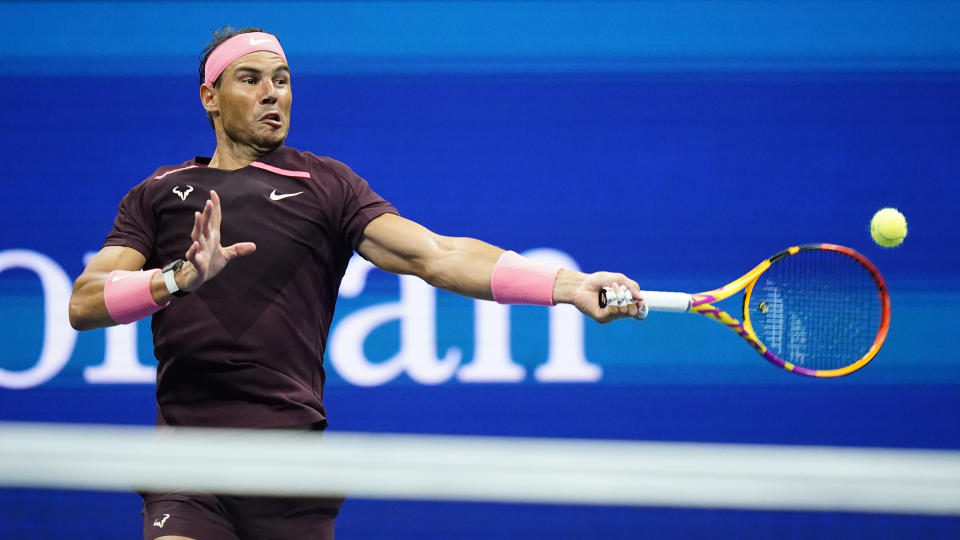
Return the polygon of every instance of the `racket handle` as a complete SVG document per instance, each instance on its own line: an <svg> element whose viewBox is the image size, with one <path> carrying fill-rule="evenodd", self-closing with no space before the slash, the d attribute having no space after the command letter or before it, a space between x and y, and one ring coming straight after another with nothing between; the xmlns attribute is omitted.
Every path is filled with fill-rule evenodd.
<svg viewBox="0 0 960 540"><path fill-rule="evenodd" d="M649 310L654 311L679 312L688 312L692 303L692 295L686 293L678 292L648 291L641 291L641 295Z"/></svg>
<svg viewBox="0 0 960 540"><path fill-rule="evenodd" d="M676 292L650 291L641 291L641 295L647 309L651 311L684 312L689 311L692 301L692 295L686 293ZM607 297L608 293L612 299L616 297L616 291L608 287L603 287L599 293L599 304L601 308L607 307L608 302Z"/></svg>

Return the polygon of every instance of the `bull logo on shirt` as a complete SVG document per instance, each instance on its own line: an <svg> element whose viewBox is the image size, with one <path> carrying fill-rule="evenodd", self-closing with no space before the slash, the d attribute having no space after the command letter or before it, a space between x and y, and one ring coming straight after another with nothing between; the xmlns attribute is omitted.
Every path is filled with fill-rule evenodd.
<svg viewBox="0 0 960 540"><path fill-rule="evenodd" d="M173 188L171 191L180 197L183 202L187 197L193 190L193 186L188 185L184 191L179 185Z"/></svg>

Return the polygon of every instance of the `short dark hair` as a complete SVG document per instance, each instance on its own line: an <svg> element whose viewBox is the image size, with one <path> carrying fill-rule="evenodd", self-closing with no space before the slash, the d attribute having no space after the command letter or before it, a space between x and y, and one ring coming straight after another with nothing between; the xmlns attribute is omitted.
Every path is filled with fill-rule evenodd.
<svg viewBox="0 0 960 540"><path fill-rule="evenodd" d="M199 80L202 85L205 81L205 65L210 55L216 48L227 40L238 34L257 32L263 32L261 28L249 27L237 30L227 25L214 30L212 40L205 46L200 55L199 71ZM221 84L221 75L213 83L213 87L219 88ZM211 126L214 127L213 118L208 111L207 116Z"/></svg>

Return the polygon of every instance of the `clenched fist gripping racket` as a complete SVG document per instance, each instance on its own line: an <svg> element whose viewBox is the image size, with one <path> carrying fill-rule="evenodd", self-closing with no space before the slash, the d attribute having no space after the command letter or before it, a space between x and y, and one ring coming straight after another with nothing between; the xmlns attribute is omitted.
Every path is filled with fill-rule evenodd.
<svg viewBox="0 0 960 540"><path fill-rule="evenodd" d="M638 319L645 317L648 311L696 312L722 323L740 336L768 361L793 373L815 377L835 377L845 375L862 368L875 356L885 341L890 321L890 298L885 282L876 267L862 255L847 247L823 243L791 247L767 259L738 279L720 288L697 294L674 292L643 291ZM600 306L614 305L621 306L634 301L624 286L618 289L606 288L600 291ZM712 304L728 298L743 289L741 321Z"/></svg>

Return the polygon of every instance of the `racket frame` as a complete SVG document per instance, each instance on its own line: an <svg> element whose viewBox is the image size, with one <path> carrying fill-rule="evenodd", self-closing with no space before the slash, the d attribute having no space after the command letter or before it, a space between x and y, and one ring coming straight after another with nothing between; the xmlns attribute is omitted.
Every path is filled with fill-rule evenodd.
<svg viewBox="0 0 960 540"><path fill-rule="evenodd" d="M891 308L888 288L878 269L865 257L851 248L829 243L819 243L793 246L767 259L733 282L713 290L690 295L688 311L699 314L719 322L737 334L769 362L790 372L810 377L827 378L843 376L860 369L876 356L885 341L889 329ZM869 272L875 281L881 301L881 321L876 337L865 355L856 361L841 368L821 370L799 366L778 357L761 342L754 331L749 313L750 300L757 280L775 262L798 253L812 250L821 250L838 252L853 258ZM658 311L683 311L677 308L676 299L684 293L668 293L641 291L648 309ZM742 304L742 321L712 304L728 298L742 290L744 294ZM651 302L646 302L649 295Z"/></svg>

